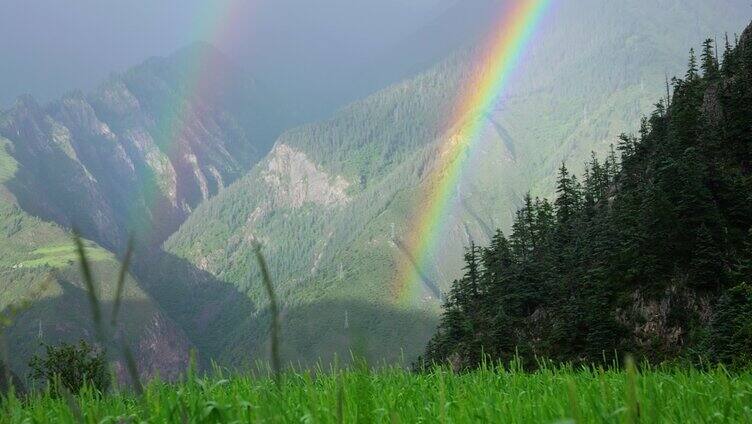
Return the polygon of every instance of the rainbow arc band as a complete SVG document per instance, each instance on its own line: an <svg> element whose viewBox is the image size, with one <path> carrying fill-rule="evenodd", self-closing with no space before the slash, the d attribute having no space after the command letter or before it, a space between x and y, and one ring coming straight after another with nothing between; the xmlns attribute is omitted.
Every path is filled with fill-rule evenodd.
<svg viewBox="0 0 752 424"><path fill-rule="evenodd" d="M194 121L193 117L200 105L217 95L213 91L213 84L221 74L218 69L219 64L214 60L217 56L211 48L197 50L199 54L192 55L176 85L178 91L171 96L166 96L157 107L156 115L160 117L157 122L157 126L148 130L163 154L170 158L181 157L181 141L189 137L197 129L190 126ZM238 17L247 16L248 11L252 12L257 0L212 0L206 2L196 16L194 38L195 42L206 42L216 46L221 46L231 38L234 29L239 27ZM159 208L158 202L165 193L158 182L159 176L142 179L146 182L142 188L147 208ZM132 209L127 211L131 228L135 228L137 235L147 237L152 228L153 222L142 222L140 204L134 202Z"/></svg>
<svg viewBox="0 0 752 424"><path fill-rule="evenodd" d="M424 269L438 246L439 236L446 228L445 224L451 204L451 200L465 168L468 164L469 152L477 141L484 126L483 116L494 107L507 88L511 76L523 57L524 52L553 0L512 0L502 10L494 30L485 42L478 57L475 74L470 77L456 103L455 114L448 121L447 134L456 127L454 134L441 146L436 165L426 179L421 197L407 227L412 229L403 245L410 260L399 261L393 282L393 291L399 303L414 295L416 288L429 284L423 280Z"/></svg>

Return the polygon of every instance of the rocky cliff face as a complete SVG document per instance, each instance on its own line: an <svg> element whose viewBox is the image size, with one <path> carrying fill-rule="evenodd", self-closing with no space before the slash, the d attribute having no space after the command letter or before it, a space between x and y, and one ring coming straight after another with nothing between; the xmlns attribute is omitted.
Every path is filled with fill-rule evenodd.
<svg viewBox="0 0 752 424"><path fill-rule="evenodd" d="M269 252L278 250L282 256L283 247L277 244L279 232L292 234L296 233L315 232L318 236L314 243L297 245L298 249L305 258L307 268L316 270L324 250L327 246L334 230L328 226L306 227L307 217L323 214L333 216L348 206L352 200L349 191L352 183L343 176L324 168L305 153L280 141L262 162L257 165L254 170L220 195L229 203L238 204L233 210L233 217L238 219L238 227L220 244L214 244L208 239L194 239L191 248L198 258L194 265L205 271L216 273L224 267L224 261L245 261L255 242L261 242ZM200 221L192 221L189 217L187 227L201 228ZM171 239L166 242L168 252L172 248L177 241ZM222 213L223 209L207 213ZM278 228L269 232L270 226Z"/></svg>
<svg viewBox="0 0 752 424"><path fill-rule="evenodd" d="M248 169L266 152L285 123L285 118L265 91L235 68L218 52L207 46L195 46L166 59L154 59L122 75L114 77L91 94L73 93L46 106L39 105L30 97L21 98L12 109L0 115L0 136L10 140L9 153L21 166L13 179L5 184L23 209L44 219L79 229L82 233L110 248L121 248L128 233L134 233L150 244L159 244L178 226L199 203L214 195ZM185 74L195 63L213 62L212 77L204 78L201 86L195 85Z"/></svg>
<svg viewBox="0 0 752 424"><path fill-rule="evenodd" d="M161 313L155 313L149 324L143 331L141 336L136 345L136 354L139 359L141 375L147 379L157 376L171 380L177 379L180 375L185 373L190 361L190 353L191 345L183 331Z"/></svg>
<svg viewBox="0 0 752 424"><path fill-rule="evenodd" d="M310 160L303 151L296 150L285 144L277 144L270 154L262 178L268 184L278 206L298 208L307 203L311 203L322 206L345 205L350 199L346 192L350 184L346 179L339 175L330 175Z"/></svg>

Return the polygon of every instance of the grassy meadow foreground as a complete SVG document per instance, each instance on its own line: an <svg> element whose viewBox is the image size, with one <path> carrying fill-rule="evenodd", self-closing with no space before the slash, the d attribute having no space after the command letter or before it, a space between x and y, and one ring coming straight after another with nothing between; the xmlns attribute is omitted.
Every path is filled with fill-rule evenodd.
<svg viewBox="0 0 752 424"><path fill-rule="evenodd" d="M211 378L190 377L175 385L153 380L147 387L141 399L124 390L102 396L86 390L76 397L54 397L48 392L32 394L23 399L11 396L3 401L0 411L0 421L4 423L57 422L115 423L124 422L443 422L501 422L518 423L541 422L677 422L752 422L752 371L729 372L720 367L705 371L691 369L655 368L638 371L628 366L626 371L575 369L567 367L543 368L533 373L484 366L473 372L458 374L441 368L422 374L407 372L398 368L370 371L363 367L341 372L289 373L280 378L278 388L274 379L249 375L227 376L217 373Z"/></svg>

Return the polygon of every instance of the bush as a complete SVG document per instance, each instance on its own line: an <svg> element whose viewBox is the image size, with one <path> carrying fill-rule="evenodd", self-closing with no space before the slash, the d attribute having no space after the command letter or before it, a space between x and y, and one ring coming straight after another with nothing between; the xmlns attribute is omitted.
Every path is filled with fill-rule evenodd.
<svg viewBox="0 0 752 424"><path fill-rule="evenodd" d="M31 377L38 381L44 381L55 384L60 384L73 393L79 393L83 387L87 385L103 393L110 389L111 379L107 365L106 355L104 349L96 349L83 340L76 344L61 343L59 347L45 344L46 358L34 355L29 364L31 371Z"/></svg>
<svg viewBox="0 0 752 424"><path fill-rule="evenodd" d="M752 286L744 282L727 291L721 298L717 306L711 327L712 347L716 360L728 364L737 363L741 365L752 363Z"/></svg>
<svg viewBox="0 0 752 424"><path fill-rule="evenodd" d="M12 386L16 393L24 393L25 389L19 380L5 365L1 360L0 363L0 396L6 395L9 391Z"/></svg>

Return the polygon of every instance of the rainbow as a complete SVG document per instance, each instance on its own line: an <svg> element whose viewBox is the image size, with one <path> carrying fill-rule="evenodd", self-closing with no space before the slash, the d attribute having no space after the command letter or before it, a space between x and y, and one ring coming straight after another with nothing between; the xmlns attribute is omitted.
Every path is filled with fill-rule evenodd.
<svg viewBox="0 0 752 424"><path fill-rule="evenodd" d="M213 97L212 84L217 81L217 64L212 61L212 49L206 48L191 57L178 83L179 91L176 95L165 97L159 106L157 114L160 118L153 134L155 140L164 154L170 157L180 156L180 140L186 137L192 129L188 124L192 121L190 115L195 112L195 107ZM233 29L240 25L238 18L247 15L247 10L254 6L255 2L244 0L214 0L204 2L192 14L195 18L192 42L204 42L221 48L231 38ZM134 202L134 207L128 211L129 227L133 229L137 238L143 237L148 241L152 237L159 238L160 234L152 234L153 224L164 218L158 215L149 222L142 221L140 205ZM147 180L142 188L147 208L151 209L152 214L161 214L163 205L157 204L166 200L162 197L164 193L158 182Z"/></svg>
<svg viewBox="0 0 752 424"><path fill-rule="evenodd" d="M414 298L417 291L425 285L432 286L431 282L425 281L424 270L439 246L439 237L447 228L446 222L454 192L468 163L469 153L484 127L483 115L496 105L508 85L511 76L522 58L524 51L552 0L516 0L503 9L495 30L484 44L477 61L478 67L468 81L455 106L447 133L455 132L440 148L436 165L426 179L425 189L409 223L410 233L401 250L406 251L407 260L399 262L393 285L393 291L399 302Z"/></svg>

